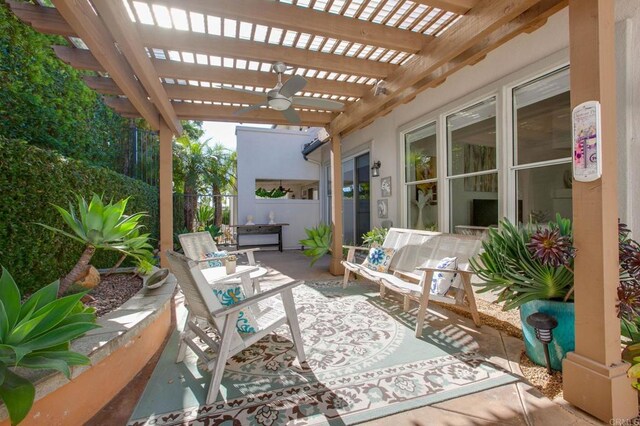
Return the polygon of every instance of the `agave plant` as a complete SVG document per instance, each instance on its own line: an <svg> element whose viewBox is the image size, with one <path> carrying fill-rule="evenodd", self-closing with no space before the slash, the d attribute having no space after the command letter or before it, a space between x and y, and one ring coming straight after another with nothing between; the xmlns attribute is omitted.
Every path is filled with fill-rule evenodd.
<svg viewBox="0 0 640 426"><path fill-rule="evenodd" d="M571 268L575 253L571 239L571 225L569 220L558 217L556 223L550 223L548 228L539 227L534 229L514 226L505 218L498 229L490 229L488 239L483 242L484 251L470 261L473 270L484 282L476 285L482 287L478 292L499 292L498 302L504 302L504 310L514 309L532 300L562 300L571 295L574 274Z"/></svg>
<svg viewBox="0 0 640 426"><path fill-rule="evenodd" d="M70 366L87 365L91 362L86 356L69 350L70 341L97 327L93 308L87 308L79 301L86 293L79 293L57 299L58 281L54 282L36 292L22 304L20 292L14 280L7 270L3 268L0 278L0 397L6 406L13 426L25 418L33 405L35 394L35 386L28 380L9 367L21 367L33 369L53 369L63 373L69 380L71 375Z"/></svg>
<svg viewBox="0 0 640 426"><path fill-rule="evenodd" d="M124 251L123 253L116 263L105 275L107 276L113 273L123 262L128 257L133 257L138 265L144 265L142 269L146 270L147 263L152 263L148 261L153 258L153 248L149 242L150 238L150 234L140 234L139 229L136 230L127 235L123 241Z"/></svg>
<svg viewBox="0 0 640 426"><path fill-rule="evenodd" d="M60 294L64 293L70 285L85 276L89 267L89 262L97 249L113 250L125 254L135 256L129 251L130 247L124 241L138 241L135 233L139 231L142 226L140 222L145 215L143 212L130 215L123 214L129 198L114 203L110 202L105 204L100 196L94 194L89 204L83 197L77 195L77 212L73 205L69 202L69 211L57 205L53 205L61 216L66 225L71 229L72 233L44 224L39 224L47 229L59 233L84 244L85 248L77 263L67 275L61 280L59 290Z"/></svg>
<svg viewBox="0 0 640 426"><path fill-rule="evenodd" d="M304 229L307 235L307 239L300 240L299 243L303 246L308 248L303 252L306 256L311 257L311 265L312 265L330 251L331 245L331 227L325 224L319 224L316 228Z"/></svg>

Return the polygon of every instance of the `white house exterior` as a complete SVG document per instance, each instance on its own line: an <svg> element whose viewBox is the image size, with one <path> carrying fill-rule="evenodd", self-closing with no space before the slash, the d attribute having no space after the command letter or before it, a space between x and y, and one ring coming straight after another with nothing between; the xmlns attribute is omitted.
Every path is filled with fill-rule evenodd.
<svg viewBox="0 0 640 426"><path fill-rule="evenodd" d="M269 222L269 213L274 212L276 223L285 223L290 224L283 228L283 247L287 249L300 248L299 240L305 238L304 229L317 226L321 219L319 199L259 199L255 197L256 180L281 180L314 181L320 180L320 164L311 160L306 162L301 153L303 145L311 141L317 133L295 130L258 128L254 127L237 127L236 132L237 140L238 224L245 224L249 215L253 216L255 224L265 224ZM276 236L270 235L258 235L256 236L244 236L241 244L267 244L275 242Z"/></svg>

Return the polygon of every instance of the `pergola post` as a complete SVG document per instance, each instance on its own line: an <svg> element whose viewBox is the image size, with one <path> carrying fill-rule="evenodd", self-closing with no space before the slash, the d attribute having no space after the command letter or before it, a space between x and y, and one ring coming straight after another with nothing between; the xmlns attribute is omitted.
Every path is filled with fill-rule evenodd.
<svg viewBox="0 0 640 426"><path fill-rule="evenodd" d="M576 347L563 362L563 379L564 399L606 422L634 418L638 413L638 397L626 375L629 365L621 360L620 322L616 314L616 290L619 280L618 242L616 109L614 2L610 0L569 0L571 84L571 102L572 108L586 101L600 101L601 110L602 178L586 184L573 180L573 215L574 237L577 254L575 262L575 319Z"/></svg>
<svg viewBox="0 0 640 426"><path fill-rule="evenodd" d="M341 137L338 133L332 136L330 161L331 165L331 183L332 199L331 210L332 232L332 255L330 263L330 272L334 275L342 275L344 272L344 268L341 264L342 256L343 234L343 221L342 212L343 208L342 191L342 170L341 147Z"/></svg>
<svg viewBox="0 0 640 426"><path fill-rule="evenodd" d="M168 265L165 253L173 248L173 166L172 147L173 133L165 122L161 117L159 129L159 211L160 221L160 240L161 262L161 267L168 267Z"/></svg>

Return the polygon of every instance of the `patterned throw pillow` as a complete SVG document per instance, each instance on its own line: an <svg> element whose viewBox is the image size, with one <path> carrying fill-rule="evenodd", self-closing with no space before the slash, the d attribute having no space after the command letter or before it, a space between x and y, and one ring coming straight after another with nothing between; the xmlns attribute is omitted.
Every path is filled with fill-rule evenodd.
<svg viewBox="0 0 640 426"><path fill-rule="evenodd" d="M444 272L434 272L432 279L430 291L431 294L440 295L445 295L452 285L455 283L458 278L458 274L454 272L450 273ZM444 257L436 266L437 269L453 269L457 268L457 257Z"/></svg>
<svg viewBox="0 0 640 426"><path fill-rule="evenodd" d="M207 253L205 254L203 259L201 260L213 259L217 259L226 257L229 253L226 251L222 250L220 251L213 252ZM223 261L221 260L210 260L208 263L209 267L219 267L224 266Z"/></svg>
<svg viewBox="0 0 640 426"><path fill-rule="evenodd" d="M371 248L367 257L364 261L362 265L369 269L379 272L387 272L389 268L393 255L395 254L395 250L391 248L381 248L377 247L375 248Z"/></svg>
<svg viewBox="0 0 640 426"><path fill-rule="evenodd" d="M245 296L241 286L237 285L221 285L212 287L214 294L223 306L231 306L245 299ZM255 333L257 329L257 323L252 313L248 311L240 311L239 314L236 325L238 331L242 333Z"/></svg>

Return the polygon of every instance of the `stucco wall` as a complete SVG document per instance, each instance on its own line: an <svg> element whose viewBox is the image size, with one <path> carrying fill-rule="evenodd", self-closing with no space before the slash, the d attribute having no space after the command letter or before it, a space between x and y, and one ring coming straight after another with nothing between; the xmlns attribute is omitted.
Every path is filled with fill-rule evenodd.
<svg viewBox="0 0 640 426"><path fill-rule="evenodd" d="M483 60L475 65L467 67L449 77L446 82L434 89L429 89L420 94L412 101L395 109L386 116L378 119L370 125L343 138L343 155L370 146L372 161L381 160L381 176L392 176L393 194L389 201L389 217L396 226L407 226L402 204L402 173L400 132L414 124L461 106L495 86L530 73L569 61L568 8L549 18L544 26L530 34L522 34L492 52ZM640 191L635 191L626 182L638 182L640 177L637 165L640 159L640 148L633 132L640 130L640 108L636 94L640 88L640 56L633 55L632 48L640 44L640 2L636 0L618 0L617 5L617 16L619 21L630 16L626 22L618 23L618 35L625 34L629 42L625 51L619 47L618 69L619 91L619 132L618 136L620 157L619 201L621 218L629 223L636 235L640 235ZM380 178L372 178L372 206L380 197ZM323 147L323 164L329 164L329 148ZM373 209L372 226L379 226L381 221ZM504 213L507 207L505 195L501 194ZM498 143L505 143L499 137ZM619 36L618 43L622 43Z"/></svg>
<svg viewBox="0 0 640 426"><path fill-rule="evenodd" d="M271 179L320 180L320 165L311 161L305 161L301 153L302 145L315 138L315 132L302 132L295 130L289 130L243 127L237 127L238 183L238 224L244 224L247 220L247 215L253 215L255 224L268 223L270 210L274 212L276 222L290 224L283 231L283 248L299 248L298 240L305 238L304 228L316 226L320 221L320 200L300 200L294 199L264 200L255 198L255 179ZM256 236L254 237L243 237L242 244L249 243L261 244L276 242L277 236Z"/></svg>

